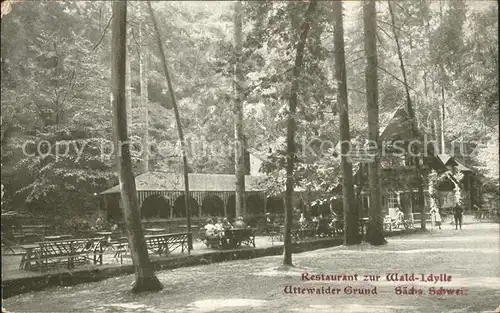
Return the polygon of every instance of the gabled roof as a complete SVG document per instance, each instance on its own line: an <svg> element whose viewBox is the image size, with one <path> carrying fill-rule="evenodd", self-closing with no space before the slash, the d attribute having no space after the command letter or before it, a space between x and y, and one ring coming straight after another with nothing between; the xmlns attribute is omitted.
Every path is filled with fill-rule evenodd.
<svg viewBox="0 0 500 313"><path fill-rule="evenodd" d="M184 179L183 174L178 173L156 172L149 172L140 175L135 178L136 186L136 191L184 191ZM190 173L189 176L189 191L230 191L234 192L236 189L236 176L229 174L212 174ZM264 180L266 176L255 176L245 175L245 187L246 191L264 191L258 184L260 181ZM120 186L117 185L101 193L102 194L111 194L120 192Z"/></svg>
<svg viewBox="0 0 500 313"><path fill-rule="evenodd" d="M455 161L457 164L457 170L464 172L472 172L472 170L464 165L462 163L455 159Z"/></svg>
<svg viewBox="0 0 500 313"><path fill-rule="evenodd" d="M394 111L391 117L386 125L380 129L380 138L383 140L387 140L394 139L398 137L402 139L408 139L413 137L412 122L406 110L400 107Z"/></svg>
<svg viewBox="0 0 500 313"><path fill-rule="evenodd" d="M456 166L457 170L461 171L462 172L472 172L472 170L464 165L463 163L456 158L450 155L446 154L440 154L436 156L438 157L438 158L445 166L447 165L451 165Z"/></svg>
<svg viewBox="0 0 500 313"><path fill-rule="evenodd" d="M452 160L452 157L450 155L446 154L438 154L437 156L439 160L444 164L442 165L447 165L450 160Z"/></svg>

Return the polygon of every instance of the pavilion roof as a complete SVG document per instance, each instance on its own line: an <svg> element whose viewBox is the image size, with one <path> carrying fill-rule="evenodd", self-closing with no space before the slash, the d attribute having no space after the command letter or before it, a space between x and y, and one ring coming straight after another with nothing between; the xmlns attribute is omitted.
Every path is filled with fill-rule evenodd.
<svg viewBox="0 0 500 313"><path fill-rule="evenodd" d="M137 191L184 191L184 176L180 173L156 172L150 172L139 175L135 179ZM189 173L189 191L215 191L219 192L223 191L234 192L236 189L236 176L231 174L215 174ZM265 179L266 176L255 176L245 175L245 187L246 191L264 191L264 188L257 186L259 182ZM111 194L120 192L120 186L117 185L101 193L102 194Z"/></svg>

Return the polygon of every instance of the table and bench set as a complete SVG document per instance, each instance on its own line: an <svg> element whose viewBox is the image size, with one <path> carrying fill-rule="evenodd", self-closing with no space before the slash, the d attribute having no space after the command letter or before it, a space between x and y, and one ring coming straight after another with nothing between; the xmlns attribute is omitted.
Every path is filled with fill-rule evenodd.
<svg viewBox="0 0 500 313"><path fill-rule="evenodd" d="M204 228L200 228L200 240L204 243L206 247L211 248L235 248L239 247L243 244L249 246L255 247L255 230L251 228L238 229L236 228L230 229L226 229L215 236L211 237L206 236Z"/></svg>
<svg viewBox="0 0 500 313"><path fill-rule="evenodd" d="M186 250L188 250L189 234L185 233L160 234L159 228L154 231L146 230L146 232L156 234L145 235L145 239L148 251L153 254L160 256L164 255L168 256L173 251L180 248L182 254ZM114 253L114 259L119 260L123 264L123 256L127 255L130 251L127 237L122 237L116 242L111 242L110 244ZM165 233L165 229L161 230Z"/></svg>
<svg viewBox="0 0 500 313"><path fill-rule="evenodd" d="M334 237L343 234L343 230L344 224L342 220L337 220L333 222L333 227L329 227L329 223L320 227L319 222L313 222L309 221L304 224L300 224L296 223L292 226L291 233L292 240L299 241L309 239L313 239L317 237ZM284 235L284 225L272 224L267 224L264 229L264 233L273 241L283 241ZM359 221L360 232L363 237L366 232L366 225L368 221L368 218L360 218Z"/></svg>
<svg viewBox="0 0 500 313"><path fill-rule="evenodd" d="M123 257L129 254L129 246L127 237L122 237L115 241L111 240L111 232L96 232L99 237L80 239L72 239L71 235L45 236L43 241L30 244L23 244L19 246L23 251L19 268L25 270L38 270L42 271L47 269L64 267L68 269L73 269L76 265L92 263L95 265L102 265L104 252L108 250L112 253L114 259L123 263ZM189 233L183 233L165 234L165 230L162 229L163 234L154 234L145 236L147 246L149 253L160 255L169 254L174 250L180 248L182 253L187 249L189 237Z"/></svg>
<svg viewBox="0 0 500 313"><path fill-rule="evenodd" d="M45 241L32 244L22 245L19 247L24 251L19 268L26 270L38 270L42 271L54 267L59 267L63 265L69 269L74 268L76 264L84 264L92 260L94 264L103 264L103 258L104 244L106 241L102 238L76 239L67 239L61 238L67 236L47 236Z"/></svg>

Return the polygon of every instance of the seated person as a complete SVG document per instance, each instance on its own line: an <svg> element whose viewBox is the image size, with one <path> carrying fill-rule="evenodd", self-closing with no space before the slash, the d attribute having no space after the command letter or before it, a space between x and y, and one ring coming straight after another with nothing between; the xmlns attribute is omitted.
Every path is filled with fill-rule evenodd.
<svg viewBox="0 0 500 313"><path fill-rule="evenodd" d="M224 235L224 226L222 218L218 217L220 218L217 218L217 223L213 226L215 226L215 230L217 235L222 236Z"/></svg>
<svg viewBox="0 0 500 313"><path fill-rule="evenodd" d="M270 225L274 224L274 221L270 213L266 213L266 223L268 224L272 224Z"/></svg>
<svg viewBox="0 0 500 313"><path fill-rule="evenodd" d="M331 215L330 221L329 223L329 227L331 230L335 230L336 224L336 223L338 220L338 218L336 214L332 212Z"/></svg>
<svg viewBox="0 0 500 313"><path fill-rule="evenodd" d="M403 225L405 220L404 215L404 213L398 208L396 208L396 225Z"/></svg>
<svg viewBox="0 0 500 313"><path fill-rule="evenodd" d="M324 216L320 215L320 217L318 221L318 225L317 230L318 235L323 236L327 236L329 232L328 220L322 217Z"/></svg>
<svg viewBox="0 0 500 313"><path fill-rule="evenodd" d="M216 229L212 219L208 219L207 222L207 223L204 227L205 230L205 234L207 238L213 238L217 237L216 233Z"/></svg>
<svg viewBox="0 0 500 313"><path fill-rule="evenodd" d="M222 222L222 225L224 229L229 229L233 228L233 227L229 221L228 218L224 218Z"/></svg>
<svg viewBox="0 0 500 313"><path fill-rule="evenodd" d="M97 231L101 231L107 228L106 222L103 218L99 216L96 221L95 224L95 228Z"/></svg>
<svg viewBox="0 0 500 313"><path fill-rule="evenodd" d="M246 229L247 227L246 223L244 221L243 217L239 216L236 220L234 224L234 228L237 229Z"/></svg>
<svg viewBox="0 0 500 313"><path fill-rule="evenodd" d="M305 219L304 213L301 213L299 221L300 224L302 224L306 222L306 217Z"/></svg>

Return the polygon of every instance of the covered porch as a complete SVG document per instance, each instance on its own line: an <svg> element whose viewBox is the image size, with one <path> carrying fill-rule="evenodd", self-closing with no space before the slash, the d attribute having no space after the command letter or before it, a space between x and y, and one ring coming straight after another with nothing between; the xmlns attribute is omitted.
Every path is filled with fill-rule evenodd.
<svg viewBox="0 0 500 313"><path fill-rule="evenodd" d="M177 173L151 172L136 176L136 187L139 206L143 219L186 220L186 211L184 205L184 182L183 175ZM190 213L192 217L202 219L209 216L234 218L236 214L235 195L236 180L235 175L189 173ZM278 213L282 212L283 204L281 198L267 196L264 189L260 186L260 182L266 178L262 176L257 176L248 175L245 177L246 211L244 215L262 215L267 212ZM101 210L109 219L117 221L122 220L122 206L119 186L117 185L101 193Z"/></svg>

